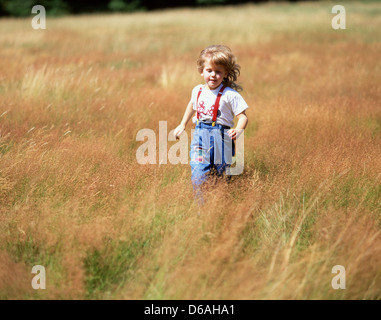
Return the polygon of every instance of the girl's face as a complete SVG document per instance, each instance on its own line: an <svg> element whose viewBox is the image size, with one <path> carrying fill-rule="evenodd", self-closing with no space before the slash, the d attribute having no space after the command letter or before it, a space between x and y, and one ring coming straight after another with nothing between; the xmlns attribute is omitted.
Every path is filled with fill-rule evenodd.
<svg viewBox="0 0 381 320"><path fill-rule="evenodd" d="M213 65L209 59L205 61L204 67L202 72L201 75L204 79L206 84L210 90L213 90L219 87L223 80L227 75L227 73L224 67L219 65Z"/></svg>

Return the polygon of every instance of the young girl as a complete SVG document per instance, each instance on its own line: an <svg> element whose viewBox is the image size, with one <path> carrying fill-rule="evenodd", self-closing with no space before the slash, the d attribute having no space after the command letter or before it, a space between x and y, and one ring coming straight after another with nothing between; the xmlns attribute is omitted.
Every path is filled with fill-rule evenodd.
<svg viewBox="0 0 381 320"><path fill-rule="evenodd" d="M227 167L232 163L231 159L234 154L234 146L232 142L238 138L239 133L245 129L248 121L245 111L248 106L238 91L243 89L236 82L240 72L240 67L236 62L236 58L228 47L221 45L213 45L202 50L197 61L198 70L203 78L205 84L196 86L192 91L191 99L187 107L180 125L175 129L174 134L176 138L180 136L194 113L193 121L196 125L190 151L192 175L192 183L197 195L201 196L199 187L207 181L209 175L214 172L219 176L223 175ZM236 129L231 129L234 125L234 116L238 118Z"/></svg>

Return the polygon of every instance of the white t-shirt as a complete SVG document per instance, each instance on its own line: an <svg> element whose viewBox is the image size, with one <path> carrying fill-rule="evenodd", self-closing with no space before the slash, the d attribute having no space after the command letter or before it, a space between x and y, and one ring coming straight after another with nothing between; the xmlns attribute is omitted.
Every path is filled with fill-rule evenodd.
<svg viewBox="0 0 381 320"><path fill-rule="evenodd" d="M230 127L234 127L234 117L242 112L248 108L247 104L240 94L235 90L229 87L226 87L221 97L217 117L216 123L219 124ZM192 89L191 101L193 105L193 109L197 111L196 100L197 102L197 97L200 87L203 87L200 96L198 100L200 115L200 121L212 122L213 116L212 106L215 104L218 93L223 84L222 83L219 87L213 90L210 90L202 85L198 85ZM195 115L192 120L195 124L197 121L197 115Z"/></svg>

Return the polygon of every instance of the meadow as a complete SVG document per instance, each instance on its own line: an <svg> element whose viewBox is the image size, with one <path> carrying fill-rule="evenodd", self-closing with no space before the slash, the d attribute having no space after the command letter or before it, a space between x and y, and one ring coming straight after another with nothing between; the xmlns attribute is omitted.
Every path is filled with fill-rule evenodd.
<svg viewBox="0 0 381 320"><path fill-rule="evenodd" d="M376 2L345 1L347 29L334 31L331 26L333 2L324 2L286 3L159 11L144 13L47 17L47 30L33 30L30 19L1 18L0 26L0 299L381 299L381 68L380 55L381 5ZM241 67L239 82L243 87L242 95L251 108L247 112L249 123L245 133L245 170L228 184L220 182L206 192L206 202L199 216L194 200L189 165L155 164L139 165L136 159L136 151L142 142L136 141L136 133L145 127L158 132L159 121L167 121L169 132L180 123L193 87L202 81L195 64L199 51L211 44L227 44L235 54ZM33 265L46 267L46 290L34 290L31 285ZM346 289L332 289L334 265L346 267Z"/></svg>

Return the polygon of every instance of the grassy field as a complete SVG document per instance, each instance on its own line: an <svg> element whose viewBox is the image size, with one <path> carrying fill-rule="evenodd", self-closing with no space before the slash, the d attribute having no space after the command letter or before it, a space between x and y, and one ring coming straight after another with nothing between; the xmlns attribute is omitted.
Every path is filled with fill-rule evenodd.
<svg viewBox="0 0 381 320"><path fill-rule="evenodd" d="M186 9L146 13L47 18L47 30L32 30L31 19L0 18L0 299L381 299L381 293L381 68L380 55L381 5L376 2L363 3L345 1L347 30L333 30L331 24L333 2L249 5L190 10ZM228 185L219 182L207 195L207 203L199 216L193 199L189 165L138 165L135 151L141 144L135 137L140 129L149 128L158 133L159 121L168 121L168 131L179 125L193 87L202 81L196 69L196 57L205 46L220 43L230 46L242 67L240 81L244 89L242 94L249 105L249 123L245 133L245 170ZM33 265L43 265L46 269L46 290L34 290L31 285ZM334 290L331 285L334 265L344 265L346 273L346 290Z"/></svg>

